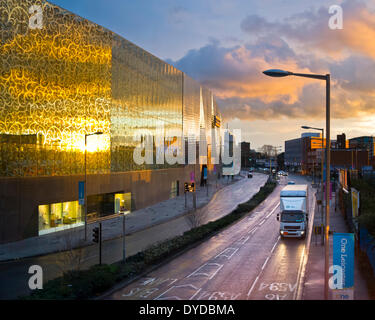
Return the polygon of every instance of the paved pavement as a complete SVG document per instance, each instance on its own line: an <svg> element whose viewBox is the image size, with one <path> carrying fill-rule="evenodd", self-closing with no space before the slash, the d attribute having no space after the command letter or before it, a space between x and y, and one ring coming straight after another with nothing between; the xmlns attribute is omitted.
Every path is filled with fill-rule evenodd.
<svg viewBox="0 0 375 320"><path fill-rule="evenodd" d="M324 300L324 271L325 253L324 244L322 246L321 235L312 235L310 249L306 270L306 276L302 296L302 300ZM333 199L331 200L330 213L330 230L334 233L344 233L349 232L342 214L337 206L335 211L335 194L333 194ZM360 273L357 260L355 260L354 281L355 281L354 300L370 300L365 280ZM314 221L314 225L319 226L322 224L322 217L320 209L317 208ZM330 236L330 265L332 265L332 236ZM329 293L329 299L333 298L331 290Z"/></svg>
<svg viewBox="0 0 375 320"><path fill-rule="evenodd" d="M43 267L44 282L61 275L66 270L74 268L84 269L98 263L98 249L96 244L80 249L74 249L42 256L9 261L0 263L0 299L10 299L15 298L19 295L29 293L27 286L29 266L36 264ZM187 213L189 208L171 218L171 213L180 211L184 204L184 196L165 201L148 209L148 213L159 212L160 216L165 216L156 223L156 218L153 225L148 224L146 228L135 227L126 235L126 256L132 255L155 243L178 235L194 227L195 220L191 218L193 213ZM228 213L239 204L248 200L265 184L268 176L255 173L252 179L237 179L236 183L228 184L223 178L221 184L222 188L216 193L216 183L208 188L212 196L215 192L214 198L207 197L206 190L202 189L197 196L197 205L203 207L193 214L202 217L198 223L204 223L209 220L215 220ZM123 256L123 239L120 237L103 242L103 263L111 263L121 260ZM111 225L115 230L114 220L109 223L103 231L104 235L111 230ZM131 220L127 218L126 222L128 228ZM153 219L145 218L143 222L149 222ZM66 238L69 244L69 234ZM136 228L140 231L133 232ZM141 223L141 219L136 220Z"/></svg>

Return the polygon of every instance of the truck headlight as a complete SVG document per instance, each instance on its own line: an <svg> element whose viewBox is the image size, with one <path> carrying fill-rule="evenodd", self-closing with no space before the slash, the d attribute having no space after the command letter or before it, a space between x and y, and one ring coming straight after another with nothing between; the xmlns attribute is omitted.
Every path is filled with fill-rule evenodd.
<svg viewBox="0 0 375 320"><path fill-rule="evenodd" d="M301 231L301 235L303 235L305 232L306 231Z"/></svg>

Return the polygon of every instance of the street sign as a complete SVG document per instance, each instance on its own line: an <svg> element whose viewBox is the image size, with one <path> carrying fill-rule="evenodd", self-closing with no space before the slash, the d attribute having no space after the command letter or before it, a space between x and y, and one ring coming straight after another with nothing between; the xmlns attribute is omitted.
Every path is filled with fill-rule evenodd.
<svg viewBox="0 0 375 320"><path fill-rule="evenodd" d="M346 289L354 287L354 233L333 233L333 265L341 267L343 280L342 284L342 288Z"/></svg>
<svg viewBox="0 0 375 320"><path fill-rule="evenodd" d="M205 166L203 169L204 173L203 171L204 175L204 179L207 180L207 169Z"/></svg>
<svg viewBox="0 0 375 320"><path fill-rule="evenodd" d="M85 202L84 196L85 192L84 190L85 186L85 182L83 181L79 181L79 205L84 205L84 200Z"/></svg>

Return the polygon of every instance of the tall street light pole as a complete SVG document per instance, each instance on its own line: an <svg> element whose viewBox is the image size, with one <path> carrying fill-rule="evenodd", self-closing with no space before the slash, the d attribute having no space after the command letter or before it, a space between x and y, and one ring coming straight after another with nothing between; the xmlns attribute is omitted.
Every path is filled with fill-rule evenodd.
<svg viewBox="0 0 375 320"><path fill-rule="evenodd" d="M84 162L84 169L85 173L84 182L84 201L85 225L85 242L87 239L87 137L94 135L100 135L104 133L98 131L98 132L93 133L89 134L85 134L85 143Z"/></svg>
<svg viewBox="0 0 375 320"><path fill-rule="evenodd" d="M323 154L324 144L324 128L318 128L306 126L301 126L302 129L309 129L322 131L321 140L322 153L321 162L321 188L323 188L323 183L324 185L323 178L323 170L324 164L323 166L324 160Z"/></svg>
<svg viewBox="0 0 375 320"><path fill-rule="evenodd" d="M321 217L321 224L323 227L323 214L324 210L323 201L323 187L324 183L323 180L323 175L324 169L323 171L324 164L323 166L324 160L324 155L323 151L324 147L324 128L318 128L306 126L301 126L302 129L310 129L322 131L321 136L321 146L322 150L321 159L321 183L320 187L321 193ZM324 243L324 235L322 232L322 246Z"/></svg>
<svg viewBox="0 0 375 320"><path fill-rule="evenodd" d="M329 289L328 291L329 271L329 227L330 219L329 215L330 209L330 205L329 201L330 195L330 133L330 74L321 75L317 74L309 74L297 73L276 69L270 69L272 70L263 71L264 74L268 76L275 77L296 76L317 79L326 81L326 185L326 189L325 224L325 273L324 294L324 298L328 301Z"/></svg>

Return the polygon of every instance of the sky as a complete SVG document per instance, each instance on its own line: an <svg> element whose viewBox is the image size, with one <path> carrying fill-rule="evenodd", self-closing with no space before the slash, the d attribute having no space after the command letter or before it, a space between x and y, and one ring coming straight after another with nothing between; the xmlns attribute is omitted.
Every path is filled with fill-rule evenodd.
<svg viewBox="0 0 375 320"><path fill-rule="evenodd" d="M331 74L331 138L335 139L337 134L345 133L348 138L364 135L375 135L375 0L184 0L51 0L56 4L113 31L181 70L213 91L223 115L223 121L229 124L229 128L242 129L242 140L251 142L251 149L257 149L266 144L284 147L284 140L297 138L305 131L301 129L301 125L325 128L325 81L297 77L269 78L261 72L268 69L284 69L292 72ZM329 22L337 12L328 12L331 5L339 5L343 10L343 29L330 29Z"/></svg>

